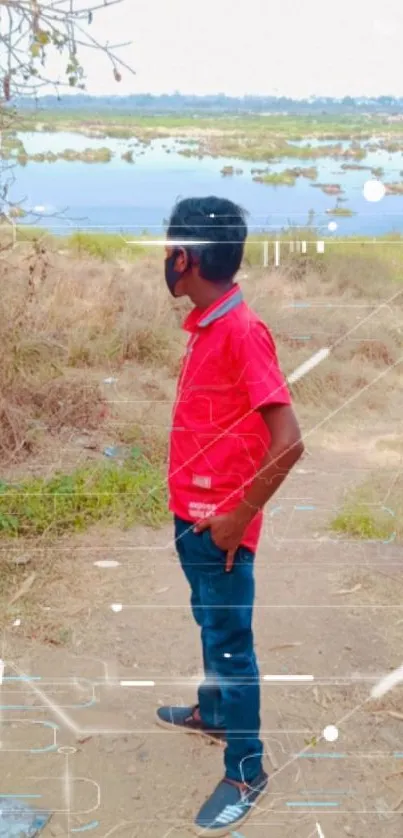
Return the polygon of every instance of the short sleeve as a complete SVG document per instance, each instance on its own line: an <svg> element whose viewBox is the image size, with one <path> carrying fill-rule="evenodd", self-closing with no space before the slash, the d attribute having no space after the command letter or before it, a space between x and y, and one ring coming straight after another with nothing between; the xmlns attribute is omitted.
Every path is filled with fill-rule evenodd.
<svg viewBox="0 0 403 838"><path fill-rule="evenodd" d="M256 410L264 406L273 405L291 405L291 397L278 361L276 347L272 335L264 323L258 320L252 320L243 334L237 336L234 348L234 361L240 386L247 392L252 410Z"/></svg>

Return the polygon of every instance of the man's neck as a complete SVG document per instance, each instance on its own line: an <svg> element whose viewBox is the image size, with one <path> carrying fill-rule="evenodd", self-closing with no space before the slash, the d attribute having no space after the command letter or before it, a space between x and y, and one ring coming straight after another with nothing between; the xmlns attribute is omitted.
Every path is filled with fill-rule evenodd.
<svg viewBox="0 0 403 838"><path fill-rule="evenodd" d="M210 293L204 297L203 301L197 304L196 307L201 311L205 311L217 302L224 297L235 287L236 283L232 281L227 285L223 286L213 286Z"/></svg>

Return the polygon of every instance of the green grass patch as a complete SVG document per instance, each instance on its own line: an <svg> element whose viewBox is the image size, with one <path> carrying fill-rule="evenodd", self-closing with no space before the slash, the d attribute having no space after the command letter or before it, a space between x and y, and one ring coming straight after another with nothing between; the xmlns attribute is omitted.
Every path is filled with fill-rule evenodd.
<svg viewBox="0 0 403 838"><path fill-rule="evenodd" d="M344 238L340 241L336 239L330 240L325 239L325 248L326 260L335 259L341 256L346 259L350 258L362 261L363 267L367 264L369 273L372 274L374 265L387 272L391 279L403 280L403 237L398 233L392 233L375 238L364 238L357 236L351 236Z"/></svg>
<svg viewBox="0 0 403 838"><path fill-rule="evenodd" d="M33 242L40 240L53 249L67 249L80 256L89 256L103 261L107 261L117 257L129 262L134 261L141 257L157 254L161 255L162 248L157 245L153 246L144 244L142 242L150 239L157 240L163 240L164 236L156 236L145 231L140 235L127 234L126 236L110 233L92 233L78 231L67 237L55 235L45 228L31 226L19 223L17 227L17 242ZM10 224L0 224L0 235L3 231L3 238L10 234Z"/></svg>
<svg viewBox="0 0 403 838"><path fill-rule="evenodd" d="M72 149L66 149L62 152L56 155L57 159L74 162L79 161L90 163L104 162L105 163L111 160L113 155L111 150L106 147L96 149L94 148L88 148L80 152Z"/></svg>
<svg viewBox="0 0 403 838"><path fill-rule="evenodd" d="M79 532L98 522L118 524L124 528L138 523L158 527L167 517L167 504L164 475L161 469L148 460L134 448L129 458L119 465L115 463L103 463L94 467L88 466L79 469L69 475L57 474L50 479L38 478L28 480L19 486L0 485L0 537L31 537L47 535L58 536L69 531Z"/></svg>
<svg viewBox="0 0 403 838"><path fill-rule="evenodd" d="M143 237L137 236L127 235L127 241L122 235L114 234L75 232L62 243L80 256L87 255L105 261L118 257L127 261L133 261L141 257L150 255L151 249L155 253L163 248L147 246L142 244L142 238L147 238L146 233ZM127 244L128 240L137 242L134 244Z"/></svg>
<svg viewBox="0 0 403 838"><path fill-rule="evenodd" d="M331 529L336 532L342 533L351 537L360 539L383 540L388 540L394 532L393 519L385 513L380 510L371 510L367 507L362 505L358 505L355 507L347 508L332 521Z"/></svg>
<svg viewBox="0 0 403 838"><path fill-rule="evenodd" d="M394 483L388 494L388 485L386 480L375 477L357 488L348 495L344 504L340 511L331 522L330 527L332 531L357 539L386 541L403 538L403 484L401 480ZM388 501L383 502L386 496Z"/></svg>
<svg viewBox="0 0 403 838"><path fill-rule="evenodd" d="M88 127L99 130L103 127L128 133L123 136L133 136L137 130L164 128L169 129L188 128L215 129L260 132L269 131L294 140L302 139L307 136L319 137L325 140L334 140L369 139L374 136L381 138L391 134L402 135L402 124L390 122L385 127L385 121L377 115L369 117L365 114L336 116L323 114L307 115L290 114L284 115L275 114L263 115L256 114L244 115L196 114L148 114L115 110L104 110L100 107L97 112L52 110L43 109L37 112L23 111L19 113L19 130L34 130L39 123L47 130L66 130L70 127Z"/></svg>
<svg viewBox="0 0 403 838"><path fill-rule="evenodd" d="M206 132L203 136L200 132L199 145L195 148L181 149L180 154L189 157L201 157L205 156L218 157L230 157L242 160L276 162L283 159L295 159L309 161L325 158L342 159L364 159L366 155L366 150L360 146L351 145L348 149L343 150L342 143L329 143L319 146L314 146L309 143L305 145L297 145L292 143L280 133L276 132L263 131L235 132L223 131L219 135ZM313 140L312 134L306 136Z"/></svg>
<svg viewBox="0 0 403 838"><path fill-rule="evenodd" d="M354 215L354 213L351 209L344 207L337 206L332 209L327 211L327 214L332 216L339 217L350 217Z"/></svg>
<svg viewBox="0 0 403 838"><path fill-rule="evenodd" d="M253 181L268 185L276 186L280 185L289 186L294 186L297 178L297 176L293 170L287 169L281 172L258 174L253 177Z"/></svg>

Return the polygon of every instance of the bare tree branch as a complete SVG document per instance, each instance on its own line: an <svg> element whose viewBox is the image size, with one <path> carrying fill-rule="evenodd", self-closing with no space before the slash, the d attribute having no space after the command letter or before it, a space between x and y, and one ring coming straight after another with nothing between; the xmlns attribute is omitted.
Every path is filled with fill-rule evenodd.
<svg viewBox="0 0 403 838"><path fill-rule="evenodd" d="M119 57L116 51L127 44L110 46L107 41L104 45L91 35L82 25L84 21L91 25L94 14L122 3L124 0L90 0L84 6L75 0L0 0L0 73L3 90L3 98L7 103L17 95L26 94L28 88L30 96L45 83L85 90L85 67L78 55L79 49L96 49L105 54L112 66L113 75L118 82L121 78L119 67L130 73L135 73L133 69ZM67 59L64 78L53 79L47 75L45 69L50 50L55 50Z"/></svg>
<svg viewBox="0 0 403 838"><path fill-rule="evenodd" d="M124 2L131 3L135 0L0 0L0 219L18 217L21 202L12 204L9 199L9 192L16 179L16 151L10 151L13 135L18 129L18 110L12 107L13 100L20 96L31 98L35 101L43 88L53 87L58 95L60 88L66 87L81 90L85 90L85 59L82 55L86 49L95 50L103 54L111 66L112 74L118 83L121 79L121 70L134 75L134 70L118 56L118 51L128 43L112 45L98 41L87 29L84 24L91 25L95 15ZM62 77L55 78L47 70L52 53L61 56L66 62Z"/></svg>

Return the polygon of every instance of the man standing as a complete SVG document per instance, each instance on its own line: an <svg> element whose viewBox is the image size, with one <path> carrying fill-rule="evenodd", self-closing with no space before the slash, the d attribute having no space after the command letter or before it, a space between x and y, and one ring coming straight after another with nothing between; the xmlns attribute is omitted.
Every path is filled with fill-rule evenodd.
<svg viewBox="0 0 403 838"><path fill-rule="evenodd" d="M300 431L278 362L275 345L268 328L246 304L235 278L242 261L247 232L243 211L230 201L214 197L185 199L175 206L168 226L165 275L169 290L174 297L188 296L195 306L183 325L190 335L179 378L170 442L169 482L170 508L175 517L175 540L181 564L190 586L192 612L201 630L205 682L199 687L197 704L191 708L168 706L157 709L157 720L160 725L225 741L225 776L202 807L195 821L196 830L206 836L221 836L237 829L245 820L269 781L262 764L263 746L260 737L260 699L259 674L253 646L252 617L254 598L254 559L260 535L263 509L304 451Z"/></svg>

